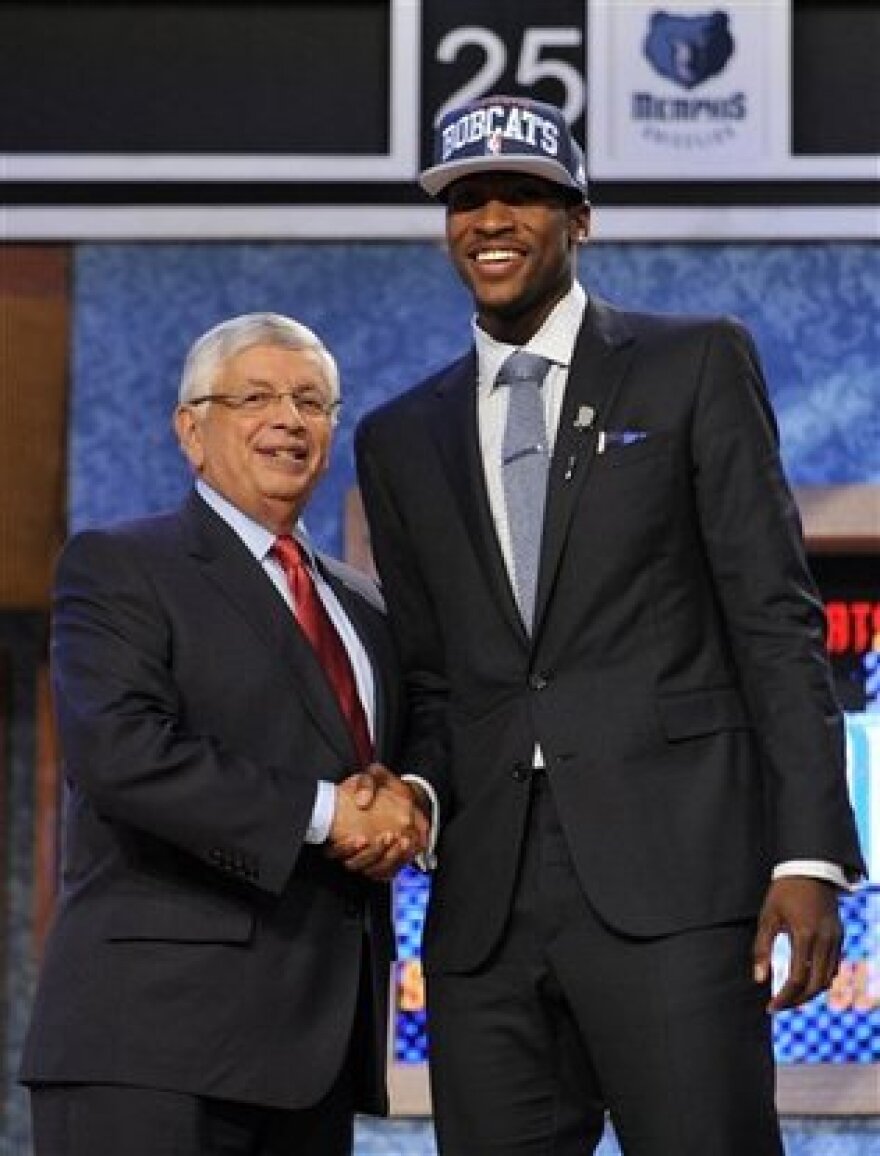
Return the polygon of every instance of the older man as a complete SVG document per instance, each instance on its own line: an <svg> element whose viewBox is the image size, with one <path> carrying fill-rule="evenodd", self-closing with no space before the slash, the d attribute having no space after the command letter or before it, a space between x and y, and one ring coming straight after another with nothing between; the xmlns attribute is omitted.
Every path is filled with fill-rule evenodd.
<svg viewBox="0 0 880 1156"><path fill-rule="evenodd" d="M424 822L390 786L391 773L372 762L393 750L398 714L394 657L377 592L361 575L313 551L298 519L327 465L338 398L338 373L333 358L311 331L287 317L258 313L227 320L195 342L184 368L173 426L196 476L194 492L177 512L76 535L61 556L54 598L51 659L67 787L63 884L23 1058L22 1077L31 1087L36 1156L205 1156L209 1153L344 1156L351 1152L353 1110L383 1111L387 973L392 943L385 878L423 845ZM379 785L358 797L359 772L371 765Z"/></svg>

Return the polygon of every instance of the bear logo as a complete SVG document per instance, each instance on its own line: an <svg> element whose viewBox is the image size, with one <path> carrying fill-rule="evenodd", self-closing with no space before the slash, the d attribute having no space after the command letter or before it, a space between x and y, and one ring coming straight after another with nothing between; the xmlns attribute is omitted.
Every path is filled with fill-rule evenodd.
<svg viewBox="0 0 880 1156"><path fill-rule="evenodd" d="M728 15L720 11L694 16L679 16L660 11L651 15L644 47L645 56L658 73L686 89L692 89L723 70L733 53L734 42L730 32Z"/></svg>

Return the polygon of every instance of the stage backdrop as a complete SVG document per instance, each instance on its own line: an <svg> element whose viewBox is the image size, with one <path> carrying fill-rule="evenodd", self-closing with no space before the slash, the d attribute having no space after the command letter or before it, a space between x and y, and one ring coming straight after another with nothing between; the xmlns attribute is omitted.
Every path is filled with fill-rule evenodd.
<svg viewBox="0 0 880 1156"><path fill-rule="evenodd" d="M331 468L309 511L309 529L322 546L343 553L343 510L353 484L350 438L359 416L455 356L468 342L469 303L439 246L424 244L284 244L83 245L76 250L70 461L70 520L72 529L168 507L182 497L189 480L169 427L181 363L191 341L208 327L234 313L268 309L292 314L315 328L340 360L344 403ZM790 245L591 244L581 253L581 276L591 290L617 303L667 311L734 313L746 321L757 338L781 428L784 459L796 487L880 483L880 381L879 377L880 255L868 245L823 243ZM876 889L847 901L847 966L833 994L777 1021L777 1058L787 1064L856 1063L880 1063L880 957ZM398 975L399 1012L394 1054L401 1067L424 1060L424 1021L418 943L426 889L425 878L411 871L398 889L398 924L403 958ZM875 674L850 721L852 786L875 882L880 884L880 679ZM838 637L845 628L841 614L865 617L863 603L877 611L876 581L866 595L839 593ZM869 685L867 665L880 649L880 620L856 656Z"/></svg>
<svg viewBox="0 0 880 1156"><path fill-rule="evenodd" d="M276 244L102 244L77 247L74 268L74 318L70 450L70 521L72 529L161 508L179 500L188 479L169 428L183 356L192 340L208 327L234 313L267 309L290 313L313 327L336 354L342 373L343 406L331 469L315 500L309 527L324 547L341 551L343 498L352 483L351 436L357 417L462 352L468 340L469 304L440 247L429 244L280 243ZM591 290L618 304L670 311L735 313L755 334L780 422L785 462L795 486L880 482L880 320L880 252L868 244L603 244L584 247L580 274Z"/></svg>

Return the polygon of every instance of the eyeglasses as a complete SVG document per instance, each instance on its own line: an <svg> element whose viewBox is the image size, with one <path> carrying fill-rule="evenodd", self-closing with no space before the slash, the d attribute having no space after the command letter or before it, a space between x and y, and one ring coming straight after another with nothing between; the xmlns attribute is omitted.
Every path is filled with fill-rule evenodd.
<svg viewBox="0 0 880 1156"><path fill-rule="evenodd" d="M330 418L337 412L341 403L336 400L328 401L312 394L293 390L257 389L240 393L215 393L202 395L187 399L186 405L195 405L210 402L216 402L228 408L252 414L264 412L273 405L286 400L291 403L303 419L314 420Z"/></svg>

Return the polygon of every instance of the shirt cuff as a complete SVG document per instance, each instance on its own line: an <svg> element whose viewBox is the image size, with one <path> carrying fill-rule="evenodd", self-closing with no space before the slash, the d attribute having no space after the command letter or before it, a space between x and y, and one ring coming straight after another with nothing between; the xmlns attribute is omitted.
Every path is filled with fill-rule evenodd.
<svg viewBox="0 0 880 1156"><path fill-rule="evenodd" d="M435 790L431 784L419 775L411 774L401 774L401 781L414 783L423 789L429 800L431 810L428 843L426 850L416 856L414 862L422 871L427 872L433 871L437 865L437 858L435 852L438 834L439 814L439 801Z"/></svg>
<svg viewBox="0 0 880 1156"><path fill-rule="evenodd" d="M774 868L772 874L773 879L796 876L816 878L833 884L842 890L849 891L854 891L857 884L849 879L841 866L826 861L805 859L784 861Z"/></svg>
<svg viewBox="0 0 880 1156"><path fill-rule="evenodd" d="M336 788L333 783L326 781L319 781L310 822L305 835L305 842L312 844L321 844L327 841L335 812L336 796Z"/></svg>

